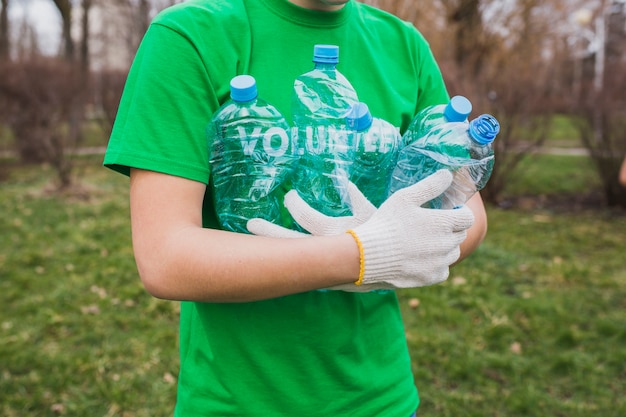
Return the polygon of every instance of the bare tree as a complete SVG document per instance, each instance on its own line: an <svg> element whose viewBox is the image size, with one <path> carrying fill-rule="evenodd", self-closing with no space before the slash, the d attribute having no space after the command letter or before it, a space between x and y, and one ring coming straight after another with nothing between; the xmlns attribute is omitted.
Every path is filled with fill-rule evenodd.
<svg viewBox="0 0 626 417"><path fill-rule="evenodd" d="M152 18L159 10L178 1L171 0L52 0L61 17L62 46L60 58L42 57L36 43L35 30L25 21L20 27L19 45L15 45L17 54L15 62L0 60L0 123L12 130L16 147L23 162L49 162L58 173L60 189L72 185L73 159L68 155L81 140L81 133L88 105L93 102L92 63L93 54L91 41L100 34L93 29L102 30L102 26L98 27L101 19L96 20L95 29L89 17L97 7L100 19L107 16L101 10L108 10L112 7L128 7L120 13L120 9L112 11L109 22L115 21L119 26L112 25L119 32L134 33L132 52L136 49ZM115 114L132 55L124 61L121 68L105 71L98 77L100 92L99 99L110 126ZM10 0L1 0L0 21L0 48L4 43L3 33L8 32L8 18L5 25L6 9ZM78 37L71 31L80 28ZM127 45L117 39L114 44Z"/></svg>
<svg viewBox="0 0 626 417"><path fill-rule="evenodd" d="M77 84L71 81L75 78L75 67L63 60L52 58L35 57L13 62L9 61L0 64L0 109L0 122L11 128L14 133L22 161L27 162L48 162L53 166L58 176L60 190L71 186L72 165L66 151L74 145L69 142L69 137L64 131L64 126L67 121L77 95Z"/></svg>
<svg viewBox="0 0 626 417"><path fill-rule="evenodd" d="M0 61L9 59L10 48L9 41L9 27L8 12L9 0L1 0L0 7Z"/></svg>
<svg viewBox="0 0 626 417"><path fill-rule="evenodd" d="M142 34L146 32L150 23L151 18L150 11L151 8L148 0L139 0L139 3L137 9L138 24L135 26L138 32Z"/></svg>
<svg viewBox="0 0 626 417"><path fill-rule="evenodd" d="M607 4L602 2L597 13L597 29L604 32L596 33L598 44L591 57L592 69L581 74L580 100L575 103L575 111L580 116L578 126L582 136L583 143L590 153L600 177L606 202L609 206L626 208L626 190L618 182L619 169L622 161L626 155L626 3L614 0Z"/></svg>
<svg viewBox="0 0 626 417"><path fill-rule="evenodd" d="M74 6L70 0L52 0L61 15L63 46L62 59L40 57L34 47L31 55L23 55L15 63L8 63L2 67L2 82L0 86L0 102L3 113L4 123L13 130L22 162L49 162L58 175L60 189L67 189L72 183L73 160L67 155L74 149L81 138L81 129L84 119L89 87L89 11L93 0L82 0L81 6L82 18L79 56L75 55L75 44L71 32Z"/></svg>
<svg viewBox="0 0 626 417"><path fill-rule="evenodd" d="M425 37L438 57L444 56L449 46L448 37L449 32L445 18L445 3L438 0L359 0L364 3L374 6L391 13L406 21L414 24Z"/></svg>
<svg viewBox="0 0 626 417"><path fill-rule="evenodd" d="M463 65L456 81L462 83L462 89L470 94L478 113L492 113L501 123L501 132L493 143L496 156L493 173L482 194L487 201L497 203L520 162L532 151L541 147L546 139L554 110L555 86L559 83L549 57L544 56L544 41L550 30L548 13L541 9L549 6L539 0L518 0L515 8L508 8L506 32L469 35L480 27L473 10L467 14L472 28L464 31L468 37L459 52L470 56L460 61L456 56L456 64L470 63L469 71ZM477 40L476 48L471 45L472 39Z"/></svg>
<svg viewBox="0 0 626 417"><path fill-rule="evenodd" d="M543 56L544 38L549 31L547 15L538 12L546 4L537 0L517 0L515 7L495 0L420 0L421 12L411 14L402 1L370 0L370 2L413 22L419 29L426 28L431 31L428 39L438 60L451 95L460 94L467 96L474 104L475 114L491 113L501 122L502 131L494 143L496 150L496 161L491 179L483 193L486 201L497 202L515 168L527 152L541 146L546 137L551 115L553 90L557 76ZM497 16L499 23L486 25L483 21ZM440 18L429 15L427 11L438 13ZM443 18L444 24L432 24Z"/></svg>
<svg viewBox="0 0 626 417"><path fill-rule="evenodd" d="M90 46L90 27L89 22L90 12L92 5L92 0L82 0L81 5L81 22L80 52L77 60L72 61L72 65L76 76L73 81L76 85L75 90L77 94L72 101L69 112L69 118L68 143L75 144L79 143L82 139L81 134L81 128L84 122L89 93L90 63L89 44Z"/></svg>
<svg viewBox="0 0 626 417"><path fill-rule="evenodd" d="M416 22L418 15L423 9L425 1L418 5L412 0L364 0L363 2L387 11L409 22Z"/></svg>
<svg viewBox="0 0 626 417"><path fill-rule="evenodd" d="M94 92L98 119L105 133L110 134L129 67L141 40L148 28L153 17L162 9L181 1L179 0L95 0L99 18L102 23L98 31L92 34L92 40L95 44L95 52L99 58L108 57L106 62L100 60L94 74Z"/></svg>
<svg viewBox="0 0 626 417"><path fill-rule="evenodd" d="M52 0L60 13L62 21L62 35L64 55L66 60L71 61L74 59L74 53L75 47L71 32L72 24L72 4L70 0Z"/></svg>
<svg viewBox="0 0 626 417"><path fill-rule="evenodd" d="M442 2L446 10L448 22L454 27L455 32L453 49L454 53L454 59L457 66L464 69L469 76L474 77L479 74L490 52L491 41L488 33L483 26L482 15L480 10L481 0L457 0Z"/></svg>
<svg viewBox="0 0 626 417"><path fill-rule="evenodd" d="M90 48L90 26L89 22L90 12L93 4L93 0L82 0L82 9L81 30L80 51L80 55L79 59L81 72L86 77L89 72L90 66L90 56L89 52Z"/></svg>

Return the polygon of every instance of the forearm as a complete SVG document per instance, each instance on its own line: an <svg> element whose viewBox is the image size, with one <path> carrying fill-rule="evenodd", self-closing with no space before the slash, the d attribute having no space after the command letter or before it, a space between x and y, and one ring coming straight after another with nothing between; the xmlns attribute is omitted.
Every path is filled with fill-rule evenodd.
<svg viewBox="0 0 626 417"><path fill-rule="evenodd" d="M241 302L271 298L353 282L357 279L359 272L359 253L354 241L348 234L331 237L315 237L303 239L288 239L268 238L200 228L183 228L153 250L136 248L135 253L141 278L148 291L158 298L215 302Z"/></svg>
<svg viewBox="0 0 626 417"><path fill-rule="evenodd" d="M447 188L453 178L446 170L396 194L367 220L353 229L357 237L342 232L295 238L263 237L202 228L202 206L206 185L197 182L148 171L132 170L130 192L133 247L139 273L146 289L157 298L214 302L242 302L272 298L317 289L336 287L352 291L361 290L352 284L362 275L365 292L370 284L382 288L400 288L432 285L448 277L448 267L459 255L459 246L462 242L460 261L480 244L486 230L486 217L480 196L472 198L464 209L442 211L424 209L420 206ZM474 226L465 233L476 218ZM361 272L361 260L365 268Z"/></svg>
<svg viewBox="0 0 626 417"><path fill-rule="evenodd" d="M355 281L359 274L359 252L353 238L347 234L331 237L315 237L303 239L275 239L202 228L201 209L205 186L199 183L150 171L132 170L130 194L133 247L140 276L147 290L156 297L167 299L224 302L250 301L281 296Z"/></svg>
<svg viewBox="0 0 626 417"><path fill-rule="evenodd" d="M626 159L625 157L621 165L619 175L619 181L622 186L626 187Z"/></svg>
<svg viewBox="0 0 626 417"><path fill-rule="evenodd" d="M479 193L475 193L466 204L472 211L474 215L474 223L467 231L467 237L461 245L461 254L459 258L455 263L456 264L460 262L468 256L481 244L485 237L487 232L487 224L488 226L486 211L482 198Z"/></svg>

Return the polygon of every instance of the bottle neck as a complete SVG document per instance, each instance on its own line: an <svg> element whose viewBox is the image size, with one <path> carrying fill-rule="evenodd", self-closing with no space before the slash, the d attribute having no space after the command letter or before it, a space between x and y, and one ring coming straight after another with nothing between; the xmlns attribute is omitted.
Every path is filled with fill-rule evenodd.
<svg viewBox="0 0 626 417"><path fill-rule="evenodd" d="M481 138L476 136L475 132L471 130L469 130L469 137L473 146L478 146L480 147L489 145L492 142L484 142Z"/></svg>
<svg viewBox="0 0 626 417"><path fill-rule="evenodd" d="M243 107L247 107L252 106L257 102L257 98L253 98L255 99L242 101L240 100L233 100L238 106Z"/></svg>
<svg viewBox="0 0 626 417"><path fill-rule="evenodd" d="M336 70L336 65L338 64L332 63L323 63L315 62L314 68L317 69L321 70L332 71Z"/></svg>

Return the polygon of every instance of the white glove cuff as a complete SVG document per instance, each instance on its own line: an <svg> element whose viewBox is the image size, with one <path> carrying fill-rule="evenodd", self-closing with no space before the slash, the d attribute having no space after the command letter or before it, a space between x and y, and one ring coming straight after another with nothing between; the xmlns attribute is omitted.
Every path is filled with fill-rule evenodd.
<svg viewBox="0 0 626 417"><path fill-rule="evenodd" d="M398 225L391 223L384 226L376 224L377 227L360 227L355 230L353 235L361 247L360 251L362 255L361 263L362 267L362 278L361 283L369 284L388 280L388 278L395 277L402 274L403 257L402 243L397 241L397 237L402 235L397 233L390 233L390 229L394 229ZM360 285L357 280L355 284Z"/></svg>
<svg viewBox="0 0 626 417"><path fill-rule="evenodd" d="M359 276L357 280L353 283L358 286L362 285L365 271L364 265L365 257L363 244L357 234L352 230L347 230L346 233L350 234L354 239L357 245L359 253Z"/></svg>

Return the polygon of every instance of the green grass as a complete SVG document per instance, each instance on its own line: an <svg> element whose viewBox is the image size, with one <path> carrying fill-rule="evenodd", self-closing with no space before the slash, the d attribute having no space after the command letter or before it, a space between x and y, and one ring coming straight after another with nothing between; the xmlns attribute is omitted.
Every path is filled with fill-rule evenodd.
<svg viewBox="0 0 626 417"><path fill-rule="evenodd" d="M5 126L0 123L0 151L6 151L11 150L14 144L14 140L12 131Z"/></svg>
<svg viewBox="0 0 626 417"><path fill-rule="evenodd" d="M102 126L96 119L93 120L85 121L82 126L80 143L75 146L79 148L84 147L102 147L107 146L108 138ZM4 125L0 124L0 151L15 151L16 149L15 137L12 131ZM67 126L63 126L61 131L66 132L67 130Z"/></svg>
<svg viewBox="0 0 626 417"><path fill-rule="evenodd" d="M422 389L422 416L624 416L626 412L626 280L626 262L623 255L626 232L626 218L597 213L566 215L547 212L522 213L513 211L490 210L490 232L484 244L467 260L452 270L451 277L444 285L403 292L403 305L417 386ZM409 298L417 298L420 302L418 309L409 308Z"/></svg>
<svg viewBox="0 0 626 417"><path fill-rule="evenodd" d="M558 114L552 117L550 129L548 136L547 146L552 146L557 145L560 147L576 147L581 146L580 134L575 124L574 116Z"/></svg>
<svg viewBox="0 0 626 417"><path fill-rule="evenodd" d="M176 348L177 304L156 300L146 294L137 277L130 244L127 198L127 180L98 167L96 161L91 161L85 172L83 185L91 190L91 200L83 201L69 197L47 196L42 192L52 174L49 169L21 169L14 171L11 180L1 184L0 197L2 238L0 242L0 356L2 362L0 378L0 416L167 416L173 405L178 358Z"/></svg>
<svg viewBox="0 0 626 417"><path fill-rule="evenodd" d="M517 209L505 210L489 207L490 229L486 241L470 258L452 270L450 279L441 286L399 291L416 382L423 400L417 416L504 416L623 417L626 413L624 394L626 390L626 216L599 209L568 214ZM90 191L88 200L44 193L53 172L45 167L16 168L0 186L0 335L0 416L75 416L158 417L171 415L175 399L178 364L177 339L178 304L153 299L145 293L137 277L130 242L126 178L101 168L99 158L80 159L82 185ZM596 184L591 166L571 157L530 158L508 192L526 195L536 192L582 193ZM410 303L414 298L420 302L414 309Z"/></svg>
<svg viewBox="0 0 626 417"><path fill-rule="evenodd" d="M602 186L600 179L596 173L595 168L591 159L583 156L565 156L537 154L533 155L526 155L516 168L504 192L504 196L541 195L551 194L580 195L598 189Z"/></svg>

